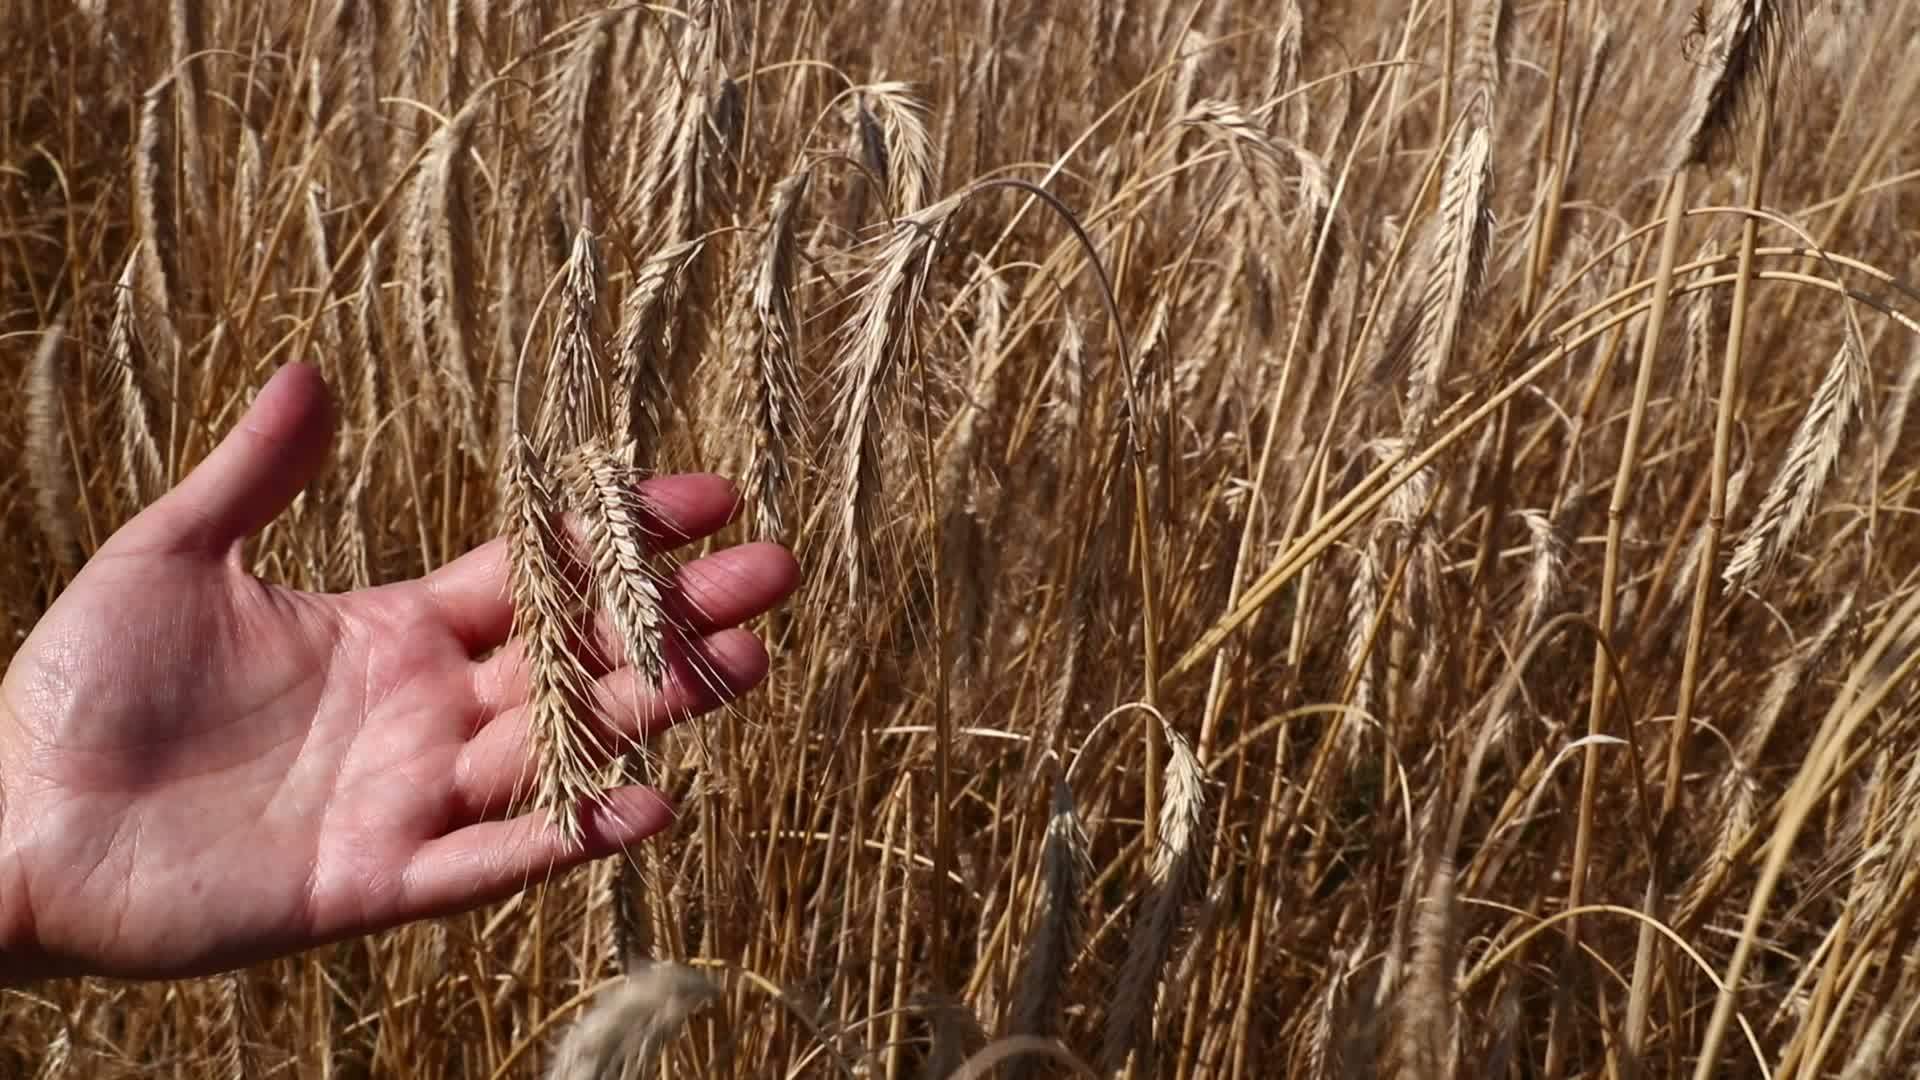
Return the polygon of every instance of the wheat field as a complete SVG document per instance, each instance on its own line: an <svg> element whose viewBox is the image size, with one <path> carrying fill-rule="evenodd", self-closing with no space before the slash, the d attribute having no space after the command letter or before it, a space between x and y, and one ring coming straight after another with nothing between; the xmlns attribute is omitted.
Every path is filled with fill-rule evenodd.
<svg viewBox="0 0 1920 1080"><path fill-rule="evenodd" d="M327 375L343 420L328 471L249 551L262 576L327 592L416 576L505 531L536 683L553 688L534 802L563 809L607 780L573 758L567 643L554 635L555 513L586 518L595 593L640 670L658 670L662 568L633 541L632 481L652 472L711 469L740 479L742 514L722 537L786 542L806 569L802 593L760 624L773 674L735 707L657 738L630 761L679 808L669 833L502 904L218 977L174 984L65 981L0 993L0 1075L24 1077L1576 1077L1881 1077L1920 1067L1920 546L1906 534L1920 474L1915 207L1920 11L1861 1L1371 3L671 0L662 3L5 0L0 35L0 653L4 661L90 551L200 459L279 364L305 359Z"/></svg>

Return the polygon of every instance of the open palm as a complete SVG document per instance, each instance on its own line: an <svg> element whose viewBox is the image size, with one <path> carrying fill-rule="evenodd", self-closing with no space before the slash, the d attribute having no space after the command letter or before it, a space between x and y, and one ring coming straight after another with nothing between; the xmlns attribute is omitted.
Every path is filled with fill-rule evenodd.
<svg viewBox="0 0 1920 1080"><path fill-rule="evenodd" d="M259 582L241 567L237 545L279 513L321 465L332 427L324 386L310 368L288 367L268 385L238 428L189 478L106 543L28 637L0 685L0 975L173 976L218 970L497 899L578 862L615 852L665 826L670 811L655 793L633 786L586 812L583 847L570 846L541 814L508 815L529 772L524 676L511 631L504 542L496 541L421 579L343 595L306 594ZM643 685L631 668L609 671L597 685L606 709L634 737L710 708L759 682L768 661L757 639L734 626L765 611L792 590L798 571L783 548L757 544L727 549L686 565L677 586L691 629L662 686ZM653 481L645 492L663 530L691 539L723 526L735 507L733 489L715 476L676 476Z"/></svg>

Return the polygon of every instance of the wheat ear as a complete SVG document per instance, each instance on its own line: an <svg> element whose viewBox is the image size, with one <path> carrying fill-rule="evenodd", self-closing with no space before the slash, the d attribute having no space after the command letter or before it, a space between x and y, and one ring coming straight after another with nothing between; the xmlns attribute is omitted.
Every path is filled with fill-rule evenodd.
<svg viewBox="0 0 1920 1080"><path fill-rule="evenodd" d="M1723 575L1726 585L1737 593L1771 571L1804 529L1836 465L1863 396L1867 379L1866 365L1853 335L1848 334L1834 357L1788 447L1780 472L1766 493Z"/></svg>
<svg viewBox="0 0 1920 1080"><path fill-rule="evenodd" d="M1169 724L1161 724L1170 752L1164 775L1164 794L1159 821L1159 843L1153 853L1149 871L1149 891L1111 997L1103 1033L1102 1060L1110 1070L1124 1069L1130 1055L1144 1055L1150 1043L1158 984L1173 944L1181 910L1195 892L1203 860L1204 771L1184 737Z"/></svg>
<svg viewBox="0 0 1920 1080"><path fill-rule="evenodd" d="M1451 855L1441 854L1431 876L1414 921L1412 955L1400 999L1399 1062L1408 1075L1422 1077L1454 1076L1455 1050L1453 1007L1454 919L1456 877Z"/></svg>
<svg viewBox="0 0 1920 1080"><path fill-rule="evenodd" d="M564 274L560 326L551 352L537 428L539 446L551 452L565 452L584 445L587 441L608 430L609 418L600 334L596 324L599 315L600 263L591 232L585 225L577 230Z"/></svg>
<svg viewBox="0 0 1920 1080"><path fill-rule="evenodd" d="M874 509L879 494L882 396L891 373L909 360L915 348L915 316L924 287L930 255L955 202L948 200L899 222L854 302L856 310L843 328L844 342L837 364L841 386L836 427L842 446L838 509L849 596L857 599L870 571Z"/></svg>
<svg viewBox="0 0 1920 1080"><path fill-rule="evenodd" d="M590 727L592 682L573 651L588 630L586 604L576 584L554 481L531 439L516 434L508 478L509 556L516 636L522 641L528 670L527 718L533 757L533 806L548 815L569 843L582 841L579 806L600 795L596 763L605 757Z"/></svg>
<svg viewBox="0 0 1920 1080"><path fill-rule="evenodd" d="M147 316L161 320L169 337L173 330L172 303L174 292L177 237L174 224L171 174L162 158L167 126L162 107L175 83L167 77L148 89L142 99L136 143L133 205L137 234L135 258L139 264L139 272L122 278L136 285Z"/></svg>
<svg viewBox="0 0 1920 1080"><path fill-rule="evenodd" d="M667 620L662 594L662 577L650 563L651 541L645 530L646 509L638 492L639 479L632 449L593 438L570 454L563 474L570 505L583 521L595 590L612 623L627 662L650 682L658 683L664 675Z"/></svg>
<svg viewBox="0 0 1920 1080"><path fill-rule="evenodd" d="M1418 431L1436 402L1446 366L1455 352L1461 328L1484 275L1490 232L1491 161L1489 135L1485 126L1476 126L1464 135L1451 156L1443 184L1437 226L1428 234L1432 242L1425 256L1426 275L1412 347L1414 362L1410 377L1407 431Z"/></svg>
<svg viewBox="0 0 1920 1080"><path fill-rule="evenodd" d="M1564 582L1566 561L1569 553L1568 532L1580 505L1580 499L1576 496L1566 500L1557 514L1552 515L1540 510L1521 510L1520 514L1530 536L1531 555L1523 604L1524 617L1522 639L1529 637L1555 612Z"/></svg>
<svg viewBox="0 0 1920 1080"><path fill-rule="evenodd" d="M937 175L936 155L925 124L926 106L912 95L910 87L901 81L866 85L855 95L856 118L863 154L885 184L892 213L898 218L916 215L931 206Z"/></svg>
<svg viewBox="0 0 1920 1080"><path fill-rule="evenodd" d="M78 569L81 559L81 524L76 517L81 503L75 474L73 451L67 424L63 372L66 332L64 314L42 333L28 369L25 391L26 469L34 496L35 519L61 572L69 574Z"/></svg>
<svg viewBox="0 0 1920 1080"><path fill-rule="evenodd" d="M655 254L641 266L622 303L621 321L614 345L613 424L635 451L651 458L658 453L673 406L673 386L667 371L668 323L676 304L682 276L702 245L697 241L673 245Z"/></svg>
<svg viewBox="0 0 1920 1080"><path fill-rule="evenodd" d="M478 109L469 106L433 134L414 183L406 213L405 245L401 257L401 277L407 284L408 315L418 356L433 365L441 377L433 382L450 393L458 413L463 439L480 439L479 412L472 367L473 343L476 338L476 260L472 239L476 231L467 210L467 189L463 159Z"/></svg>
<svg viewBox="0 0 1920 1080"><path fill-rule="evenodd" d="M797 245L795 230L800 202L807 190L809 174L799 173L782 180L775 188L761 255L754 275L746 347L755 367L753 411L757 420L745 487L755 500L755 532L764 539L776 540L785 533L781 504L790 480L796 438L800 431L801 394L796 366L799 349L799 327L793 307L793 283Z"/></svg>
<svg viewBox="0 0 1920 1080"><path fill-rule="evenodd" d="M719 990L703 976L679 965L653 964L599 992L590 1009L575 1022L560 1045L548 1073L548 1080L635 1080L657 1074L659 1054L698 1008L719 996Z"/></svg>
<svg viewBox="0 0 1920 1080"><path fill-rule="evenodd" d="M1673 159L1674 168L1703 163L1728 150L1759 96L1769 93L1775 83L1787 44L1793 40L1802 15L1800 0L1704 0L1696 15L1695 46L1704 53L1704 69L1697 75L1680 126Z"/></svg>
<svg viewBox="0 0 1920 1080"><path fill-rule="evenodd" d="M1468 40L1462 72L1463 97L1480 113L1479 121L1491 129L1495 122L1495 107L1498 102L1506 56L1510 19L1506 0L1475 0L1468 26Z"/></svg>
<svg viewBox="0 0 1920 1080"><path fill-rule="evenodd" d="M1054 779L1050 811L1041 850L1026 949L1014 989L1008 1035L1051 1035L1084 922L1080 894L1091 873L1086 837L1076 814L1072 793L1061 776Z"/></svg>
<svg viewBox="0 0 1920 1080"><path fill-rule="evenodd" d="M165 459L157 437L153 403L143 378L148 355L137 326L135 281L139 274L140 256L138 250L127 261L115 290L115 303L109 329L107 350L110 375L117 402L122 481L128 498L135 507L145 506L167 489Z"/></svg>

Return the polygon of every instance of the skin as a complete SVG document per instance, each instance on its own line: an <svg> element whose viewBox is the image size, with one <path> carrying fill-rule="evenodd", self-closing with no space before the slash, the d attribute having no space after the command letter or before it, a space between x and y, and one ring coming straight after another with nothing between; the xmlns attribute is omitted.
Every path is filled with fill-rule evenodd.
<svg viewBox="0 0 1920 1080"><path fill-rule="evenodd" d="M277 373L232 434L189 477L104 544L23 643L0 683L0 981L87 975L161 979L223 970L494 901L583 862L621 851L668 825L672 813L655 791L628 786L583 813L584 847L568 846L544 814L506 814L529 774L525 679L511 630L505 543L499 539L420 579L340 595L307 594L262 582L244 570L239 545L280 513L322 466L332 435L332 406L315 371L294 364ZM697 559L680 570L673 599L691 625L661 686L644 685L630 668L604 672L595 689L629 739L715 707L759 683L769 662L760 642L737 625L769 610L795 588L798 567L782 547L750 543ZM661 531L694 540L724 526L738 506L735 490L719 477L688 475L652 480L643 491Z"/></svg>

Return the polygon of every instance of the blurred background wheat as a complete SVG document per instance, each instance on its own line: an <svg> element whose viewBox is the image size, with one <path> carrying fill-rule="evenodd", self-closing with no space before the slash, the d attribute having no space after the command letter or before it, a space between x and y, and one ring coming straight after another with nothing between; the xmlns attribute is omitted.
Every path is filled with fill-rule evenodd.
<svg viewBox="0 0 1920 1080"><path fill-rule="evenodd" d="M333 468L251 551L261 574L300 588L340 590L421 574L508 527L527 483L622 484L634 472L711 468L743 479L743 535L792 543L810 583L763 627L776 663L764 690L650 749L679 824L644 848L489 909L190 984L58 983L0 995L0 1074L27 1077L981 1076L1354 1077L1888 1076L1915 1068L1920 705L1912 689L1920 549L1904 527L1920 469L1907 411L1919 376L1912 269L1920 11L1862 0L1642 3L818 2L6 2L0 22L0 461L0 661L91 550L200 458L279 363L316 362L343 406ZM647 627L646 571L624 559L610 499L604 600Z"/></svg>

